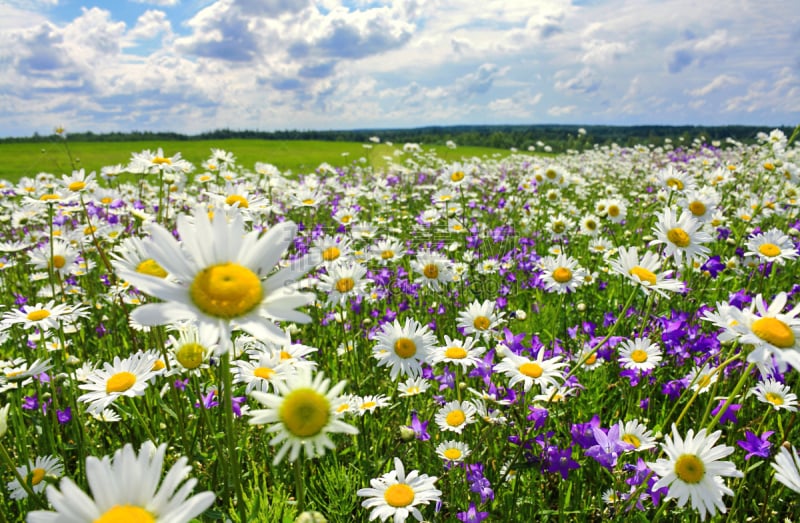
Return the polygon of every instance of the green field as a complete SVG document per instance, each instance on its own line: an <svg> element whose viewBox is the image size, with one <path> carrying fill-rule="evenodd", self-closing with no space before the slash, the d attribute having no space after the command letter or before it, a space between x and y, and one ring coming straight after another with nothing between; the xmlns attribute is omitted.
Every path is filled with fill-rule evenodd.
<svg viewBox="0 0 800 523"><path fill-rule="evenodd" d="M24 176L34 176L42 171L58 175L71 173L73 163L78 168L84 168L87 172L98 171L104 166L128 163L133 153L149 149L154 151L161 147L166 157L179 153L199 168L202 161L208 158L212 148L222 149L233 153L242 167L252 169L256 162L271 163L283 171L290 170L295 173L310 172L324 162L337 166L351 163L363 157L374 167L379 168L387 164L386 156L391 157L396 149L402 149L402 144L390 146L382 144L367 148L363 144L355 142L245 140L234 139L230 140L152 142L148 141L120 142L64 142L60 140L46 143L0 143L0 179L15 181ZM485 147L460 147L452 151L443 146L424 146L424 150L435 149L444 160L455 161L462 157L508 155L510 151Z"/></svg>

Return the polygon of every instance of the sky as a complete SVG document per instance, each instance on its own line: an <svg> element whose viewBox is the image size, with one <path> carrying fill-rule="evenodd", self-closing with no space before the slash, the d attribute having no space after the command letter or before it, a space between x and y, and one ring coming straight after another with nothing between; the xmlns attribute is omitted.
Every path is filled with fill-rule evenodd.
<svg viewBox="0 0 800 523"><path fill-rule="evenodd" d="M61 125L69 132L169 131L195 134L222 128L261 131L401 128L473 124L728 125L795 126L800 120L800 0L312 0L0 0L0 137L50 134Z"/></svg>

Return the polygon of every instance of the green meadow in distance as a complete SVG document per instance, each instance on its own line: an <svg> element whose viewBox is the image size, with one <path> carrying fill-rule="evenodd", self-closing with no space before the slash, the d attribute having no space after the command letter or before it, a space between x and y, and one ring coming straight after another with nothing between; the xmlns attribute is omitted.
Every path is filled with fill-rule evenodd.
<svg viewBox="0 0 800 523"><path fill-rule="evenodd" d="M200 164L210 156L212 148L233 152L238 164L252 170L257 162L271 163L284 172L301 173L313 172L319 165L326 162L333 166L340 166L356 162L363 156L368 164L376 168L385 167L388 162L386 156L392 157L395 150L402 150L402 144L369 144L369 148L358 142L250 140L246 139L185 141L77 142L57 140L45 143L0 143L0 178L14 183L24 176L34 176L42 171L60 176L71 173L73 169L70 160L70 153L76 168L84 168L86 172L99 171L102 167L119 164L126 165L134 153L149 149L154 152L161 147L166 157L180 152L183 158L194 164L197 172L201 172ZM462 158L477 157L507 156L511 151L486 147L468 146L449 149L443 146L422 146L425 150L434 149L440 157L448 161L456 161Z"/></svg>

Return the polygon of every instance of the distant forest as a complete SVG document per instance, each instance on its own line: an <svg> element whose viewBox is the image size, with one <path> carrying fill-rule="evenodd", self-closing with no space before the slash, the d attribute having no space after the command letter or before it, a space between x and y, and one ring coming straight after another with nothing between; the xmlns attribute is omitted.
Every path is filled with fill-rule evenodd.
<svg viewBox="0 0 800 523"><path fill-rule="evenodd" d="M111 142L126 141L177 141L238 139L346 141L367 143L371 137L378 137L381 142L405 143L410 142L428 145L443 145L452 140L458 145L482 146L503 149L516 148L523 151L531 146L541 149L541 144L548 146L555 152L563 152L567 150L580 150L596 145L608 145L614 143L624 147L640 144L662 144L668 138L674 141L677 146L698 139L705 143L720 141L724 147L727 137L742 143L755 142L757 133L770 131L775 127L737 126L664 126L648 125L640 126L518 125L468 125L464 126L434 126L405 129L317 130L260 131L223 129L192 135L169 132L155 132L69 133L69 141ZM0 142L45 142L53 140L54 135L37 135L28 137L0 139ZM792 127L779 127L788 137L792 132Z"/></svg>

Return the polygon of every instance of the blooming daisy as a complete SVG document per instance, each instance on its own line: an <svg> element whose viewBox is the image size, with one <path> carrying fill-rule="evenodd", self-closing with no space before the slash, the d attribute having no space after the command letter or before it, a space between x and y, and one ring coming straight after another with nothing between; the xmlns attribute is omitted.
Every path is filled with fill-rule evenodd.
<svg viewBox="0 0 800 523"><path fill-rule="evenodd" d="M733 329L740 334L739 342L744 345L752 345L753 349L748 353L747 361L756 363L763 372L772 365L773 358L781 372L785 372L788 366L800 370L800 318L797 317L800 312L800 305L797 305L787 312L782 312L788 300L786 292L780 292L768 306L760 293L754 300L749 309L741 310L734 308L729 311L736 324Z"/></svg>
<svg viewBox="0 0 800 523"><path fill-rule="evenodd" d="M373 259L384 265L396 262L401 259L405 252L404 246L396 238L385 238L377 241L370 249Z"/></svg>
<svg viewBox="0 0 800 523"><path fill-rule="evenodd" d="M44 478L58 478L62 476L64 471L63 465L58 457L52 456L39 456L34 460L30 460L27 467L17 467L16 470L19 475L31 488L34 493L39 494L44 491L48 483ZM7 484L11 499L19 500L27 497L28 493L20 483L18 479L14 479Z"/></svg>
<svg viewBox="0 0 800 523"><path fill-rule="evenodd" d="M62 303L56 304L53 299L44 304L40 303L33 305L22 305L20 309L13 309L5 312L0 323L5 326L17 324L21 324L24 329L31 329L36 328L42 331L58 328L59 322L68 322L73 321L76 317L87 316L86 308L80 306L76 307Z"/></svg>
<svg viewBox="0 0 800 523"><path fill-rule="evenodd" d="M126 170L132 173L141 174L180 172L187 172L193 169L193 165L181 157L181 153L177 153L170 157L166 157L162 148L158 148L156 152L149 150L145 150L138 153L133 153Z"/></svg>
<svg viewBox="0 0 800 523"><path fill-rule="evenodd" d="M430 382L421 376L407 378L404 382L399 383L397 387L401 397L407 397L419 395L427 391L430 386Z"/></svg>
<svg viewBox="0 0 800 523"><path fill-rule="evenodd" d="M356 396L351 399L351 403L355 412L360 416L362 416L368 412L372 412L378 408L386 407L390 405L390 400L383 393L378 395Z"/></svg>
<svg viewBox="0 0 800 523"><path fill-rule="evenodd" d="M385 521L392 519L394 523L400 523L406 521L409 516L413 516L417 521L423 521L423 515L417 507L432 502L436 503L440 501L441 491L435 488L436 476L429 476L414 470L407 474L400 459L394 458L394 470L370 480L371 487L359 489L356 495L368 498L361 503L363 507L371 510L369 520L379 519Z"/></svg>
<svg viewBox="0 0 800 523"><path fill-rule="evenodd" d="M466 335L473 334L479 335L485 340L490 339L500 325L506 321L503 318L506 312L498 311L494 301L486 300L479 302L475 299L468 307L466 311L462 311L458 313L458 322L457 327L462 330Z"/></svg>
<svg viewBox="0 0 800 523"><path fill-rule="evenodd" d="M673 271L665 271L659 272L661 267L661 260L658 255L652 252L647 252L640 258L636 247L627 248L623 247L618 250L618 258L610 261L611 270L627 278L632 284L637 285L648 295L650 291L654 291L665 297L669 295L664 291L681 292L684 288L683 282L669 277Z"/></svg>
<svg viewBox="0 0 800 523"><path fill-rule="evenodd" d="M687 173L679 170L670 164L656 174L657 182L663 187L668 190L683 193L694 190L696 185L694 179Z"/></svg>
<svg viewBox="0 0 800 523"><path fill-rule="evenodd" d="M485 347L476 347L477 339L471 337L467 337L463 340L453 339L446 335L444 345L433 348L429 355L428 360L431 365L439 363L450 363L460 366L462 370L466 370L477 365L481 361L481 357L485 351Z"/></svg>
<svg viewBox="0 0 800 523"><path fill-rule="evenodd" d="M466 426L475 422L476 408L470 401L459 401L455 400L447 403L436 413L434 419L441 431L452 431L460 434Z"/></svg>
<svg viewBox="0 0 800 523"><path fill-rule="evenodd" d="M713 189L709 189L688 191L678 202L681 207L690 211L693 217L703 223L712 221L714 215L716 211L716 206L719 204L720 198L719 194Z"/></svg>
<svg viewBox="0 0 800 523"><path fill-rule="evenodd" d="M243 218L238 211L228 222L222 213L215 213L212 220L202 207L196 207L192 221L185 214L177 218L177 229L182 241L178 242L167 229L155 223L149 224L151 238L146 241L146 248L152 259L177 280L172 281L123 269L121 276L146 293L163 300L159 303L148 303L137 308L130 314L133 320L148 326L166 324L189 319L216 327L223 343L231 339L231 328L239 328L258 338L285 341L287 335L273 321L309 322L311 317L294 309L312 302L315 297L309 293L301 293L296 290L296 279L311 268L314 259L305 256L267 277L295 236L296 226L291 222L282 222L272 227L262 236L257 230L245 234Z"/></svg>
<svg viewBox="0 0 800 523"><path fill-rule="evenodd" d="M642 371L648 371L653 369L662 361L662 351L660 347L647 338L635 338L631 340L624 340L618 346L619 356L619 360L623 368L628 369L634 369Z"/></svg>
<svg viewBox="0 0 800 523"><path fill-rule="evenodd" d="M776 410L784 409L792 412L797 411L798 402L797 397L788 386L772 379L767 379L750 389L748 395L755 395L758 400L762 402L770 405Z"/></svg>
<svg viewBox="0 0 800 523"><path fill-rule="evenodd" d="M422 369L421 364L427 360L430 349L436 341L434 336L427 325L422 325L414 319L407 319L402 326L396 318L392 324L387 323L383 325L381 331L375 336L376 344L373 348L373 357L378 360L378 366L389 366L392 381L399 375L414 377L420 375Z"/></svg>
<svg viewBox="0 0 800 523"><path fill-rule="evenodd" d="M471 451L469 447L466 443L460 442L453 440L447 440L440 443L435 449L438 456L447 462L453 463L461 462L470 455Z"/></svg>
<svg viewBox="0 0 800 523"><path fill-rule="evenodd" d="M626 219L627 215L627 205L624 200L617 198L606 198L606 199L599 200L595 206L595 210L598 215L606 218L613 223L620 223Z"/></svg>
<svg viewBox="0 0 800 523"><path fill-rule="evenodd" d="M503 358L500 362L494 366L494 371L501 372L510 378L509 387L513 387L517 383L522 382L524 391L528 392L535 384L544 389L550 386L558 386L558 379L563 379L563 374L560 369L567 365L560 356L544 359L545 350L541 349L534 360L515 354L509 350L504 351Z"/></svg>
<svg viewBox="0 0 800 523"><path fill-rule="evenodd" d="M795 447L790 450L783 446L781 446L771 466L775 471L775 479L795 492L800 493L800 458Z"/></svg>
<svg viewBox="0 0 800 523"><path fill-rule="evenodd" d="M570 256L561 254L555 257L549 256L544 258L540 261L543 270L542 279L545 285L545 289L550 292L565 293L572 292L578 287L583 284L583 279L586 274L586 270L578 266L578 262Z"/></svg>
<svg viewBox="0 0 800 523"><path fill-rule="evenodd" d="M54 239L52 243L28 252L29 259L29 263L39 270L47 270L52 267L53 271L61 277L64 278L68 276L74 268L75 262L78 257L79 252L67 242L59 239Z"/></svg>
<svg viewBox="0 0 800 523"><path fill-rule="evenodd" d="M329 436L330 433L358 434L358 429L338 419L337 409L344 399L340 396L346 384L343 380L330 388L330 379L324 377L324 373L318 373L313 377L310 369L304 367L285 381L274 382L278 394L266 393L255 389L249 395L267 408L251 410L249 424L258 425L267 424L266 432L274 435L268 444L280 447L272 463L277 466L287 454L290 461L296 461L302 449L308 458L324 455L326 449L333 449L334 445Z"/></svg>
<svg viewBox="0 0 800 523"><path fill-rule="evenodd" d="M699 391L699 393L704 393L709 391L712 384L716 383L719 377L719 373L715 372L716 368L710 366L708 361L701 366L694 366L684 378L686 382L690 384L691 390Z"/></svg>
<svg viewBox="0 0 800 523"><path fill-rule="evenodd" d="M371 280L365 278L367 271L365 267L359 263L352 261L343 261L338 263L328 266L327 273L320 275L320 281L319 288L328 294L328 304L344 304L351 298L364 295Z"/></svg>
<svg viewBox="0 0 800 523"><path fill-rule="evenodd" d="M55 511L32 511L27 516L27 523L51 523L55 521L67 521L71 523L154 522L187 523L200 515L215 502L214 492L205 492L189 495L197 482L194 478L184 481L191 468L186 457L179 458L160 482L167 447L166 443L157 446L148 440L141 447L137 455L130 443L116 452L112 459L105 457L101 459L91 456L86 459L86 475L94 500L85 493L69 478L62 478L58 487L48 486L47 497Z"/></svg>
<svg viewBox="0 0 800 523"><path fill-rule="evenodd" d="M704 260L710 251L703 244L713 240L709 234L701 230L701 224L688 210L683 210L678 218L668 206L659 217L658 223L652 228L656 238L648 244L651 246L663 244L665 248L663 255L667 257L673 257L676 264L680 265L685 257L687 263Z"/></svg>
<svg viewBox="0 0 800 523"><path fill-rule="evenodd" d="M747 241L745 255L757 256L762 262L772 262L782 265L787 261L793 260L798 257L798 251L792 240L779 229L774 228L767 231L751 236Z"/></svg>
<svg viewBox="0 0 800 523"><path fill-rule="evenodd" d="M97 413L102 411L120 397L124 396L131 397L144 395L149 380L159 372L153 368L157 359L148 353L138 352L125 359L120 359L118 355L114 357L113 363L104 363L103 368L95 370L86 376L85 383L78 385L80 389L90 391L77 398L79 402L89 403L88 413Z"/></svg>
<svg viewBox="0 0 800 523"><path fill-rule="evenodd" d="M733 495L733 491L724 485L722 477L742 477L743 475L731 461L718 461L734 452L734 448L726 445L714 446L722 433L719 430L707 436L705 427L696 434L690 429L685 439L682 439L673 423L672 428L672 436L667 435L661 449L667 454L667 458L660 458L655 462L646 463L661 478L651 487L654 491L664 487L669 487L668 497L677 499L678 506L684 506L690 499L693 508L699 511L702 521L707 514L714 516L718 510L722 513L726 513L726 508L722 500L723 494Z"/></svg>
<svg viewBox="0 0 800 523"><path fill-rule="evenodd" d="M453 281L453 273L451 260L437 253L430 251L422 251L417 253L417 257L411 261L411 269L420 275L413 282L424 285L434 290L439 290L442 284Z"/></svg>
<svg viewBox="0 0 800 523"><path fill-rule="evenodd" d="M234 383L245 383L247 395L254 389L265 393L271 389L277 392L277 382L284 381L295 374L298 368L280 356L280 351L251 351L249 360L234 360Z"/></svg>
<svg viewBox="0 0 800 523"><path fill-rule="evenodd" d="M620 427L619 434L619 439L633 447L632 451L639 452L655 447L655 438L647 427L635 419L625 422L617 422Z"/></svg>

